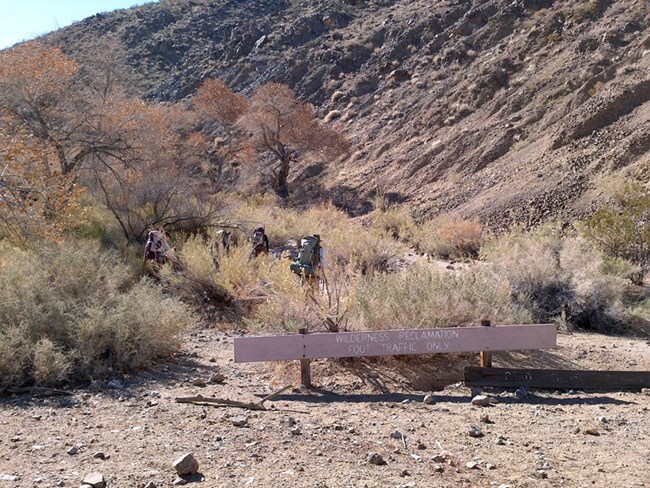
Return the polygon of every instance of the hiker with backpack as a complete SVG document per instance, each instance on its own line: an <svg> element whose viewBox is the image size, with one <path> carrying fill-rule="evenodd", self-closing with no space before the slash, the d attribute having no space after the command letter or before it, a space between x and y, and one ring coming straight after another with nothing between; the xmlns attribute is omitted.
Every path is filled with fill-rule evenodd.
<svg viewBox="0 0 650 488"><path fill-rule="evenodd" d="M253 258L258 256L262 254L268 254L269 250L269 243L268 238L265 233L265 230L263 226L259 226L254 229L252 240L252 244L253 246L250 257Z"/></svg>
<svg viewBox="0 0 650 488"><path fill-rule="evenodd" d="M148 239L146 243L143 259L143 266L148 261L164 265L167 261L169 251L173 250L163 230L152 229L148 234Z"/></svg>
<svg viewBox="0 0 650 488"><path fill-rule="evenodd" d="M301 237L300 246L297 259L291 262L290 266L290 270L299 275L301 279L313 286L318 284L320 280L325 281L324 270L324 250L321 245L320 235L315 234Z"/></svg>
<svg viewBox="0 0 650 488"><path fill-rule="evenodd" d="M231 234L232 233L225 229L220 229L216 234L215 238L210 241L208 248L209 253L211 257L216 270L218 271L220 267L219 259L221 255L227 254L230 248Z"/></svg>

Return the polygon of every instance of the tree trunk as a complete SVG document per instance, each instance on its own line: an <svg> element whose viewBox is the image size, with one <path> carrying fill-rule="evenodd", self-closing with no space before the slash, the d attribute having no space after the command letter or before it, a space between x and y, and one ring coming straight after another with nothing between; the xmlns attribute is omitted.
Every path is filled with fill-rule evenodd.
<svg viewBox="0 0 650 488"><path fill-rule="evenodd" d="M280 167L277 173L276 186L276 191L278 195L282 198L286 198L289 196L288 181L289 172L291 165L292 160L292 156L291 151L283 151Z"/></svg>

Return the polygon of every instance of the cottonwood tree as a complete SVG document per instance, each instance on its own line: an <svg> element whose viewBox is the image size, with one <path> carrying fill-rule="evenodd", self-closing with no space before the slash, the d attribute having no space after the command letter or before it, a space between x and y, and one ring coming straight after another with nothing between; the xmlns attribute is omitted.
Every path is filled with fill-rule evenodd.
<svg viewBox="0 0 650 488"><path fill-rule="evenodd" d="M12 88L22 93L22 103L0 105L0 238L8 238L25 243L31 238L41 236L52 238L60 237L64 228L74 220L74 216L79 207L79 201L82 191L70 176L58 171L56 164L50 164L57 159L56 147L49 143L47 127L43 128L40 122L44 117L43 113L53 108L63 94L67 77L74 72L74 68L65 63L53 68L52 73L42 73L38 62L14 67L17 71L35 70L40 81L25 77L26 83L17 84L7 75L6 56L0 66L0 82L7 91L0 90L0 97L6 102ZM31 124L20 123L20 112L32 114Z"/></svg>
<svg viewBox="0 0 650 488"><path fill-rule="evenodd" d="M4 125L31 135L35 143L40 144L48 157L42 161L48 171L66 175L76 173L82 164L97 155L109 155L123 160L128 158L127 154L130 149L125 135L119 126L113 125L112 130L106 130L107 118L114 115L116 106L113 100L105 100L101 103L93 103L77 85L78 66L57 47L49 47L35 41L17 46L0 54L0 108Z"/></svg>
<svg viewBox="0 0 650 488"><path fill-rule="evenodd" d="M78 184L79 171L86 163L99 160L98 156L105 156L104 161L126 160L128 147L124 132L124 116L117 116L120 110L120 102L106 100L98 104L79 89L77 65L58 48L46 46L37 42L29 42L0 53L0 122L3 151L0 155L3 165L2 191L0 195L2 218L5 233L24 240L42 234L60 234L78 204L81 188Z"/></svg>
<svg viewBox="0 0 650 488"><path fill-rule="evenodd" d="M87 72L80 78L76 64L58 49L35 43L27 43L0 54L0 126L6 150L0 155L5 222L13 224L5 227L15 234L25 221L18 216L34 219L37 213L53 222L64 214L61 197L75 195L78 182L90 183L114 215L130 240L141 240L145 227L168 224L169 230L203 224L212 214L212 208L188 204L194 200L196 186L183 162L182 146L170 124L173 119L164 107L129 98L113 84L113 76L96 79Z"/></svg>
<svg viewBox="0 0 650 488"><path fill-rule="evenodd" d="M287 197L289 193L288 180L292 166L299 156L309 154L317 154L332 159L347 150L348 144L343 134L336 130L321 125L316 118L313 107L309 104L297 99L291 89L285 85L276 83L267 83L256 90L250 99L246 112L238 119L237 124L249 137L249 141L258 151L271 154L276 163L271 169L274 189L279 196Z"/></svg>
<svg viewBox="0 0 650 488"><path fill-rule="evenodd" d="M113 214L126 237L131 240L142 241L151 227L163 227L169 230L182 230L190 232L209 226L218 211L214 204L202 202L200 195L200 179L194 178L192 165L185 164L185 148L182 135L174 129L173 123L179 116L176 112L183 109L176 105L169 106L133 101L133 110L137 115L131 135L131 139L138 162L132 165L117 166L109 164L93 165L94 176L92 187L98 189L106 206Z"/></svg>
<svg viewBox="0 0 650 488"><path fill-rule="evenodd" d="M202 152L209 166L209 171L214 182L218 182L222 179L225 165L238 166L243 160L251 158L250 148L243 144L240 128L236 124L237 120L248 110L248 101L245 96L233 92L222 80L214 79L206 79L198 89L192 100L192 104L203 130L190 135L187 140L187 144L193 144L194 148Z"/></svg>

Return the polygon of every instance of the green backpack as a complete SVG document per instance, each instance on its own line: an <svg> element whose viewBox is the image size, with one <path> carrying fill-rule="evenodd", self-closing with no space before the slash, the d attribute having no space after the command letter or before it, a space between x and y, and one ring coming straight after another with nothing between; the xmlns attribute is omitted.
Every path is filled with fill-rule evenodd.
<svg viewBox="0 0 650 488"><path fill-rule="evenodd" d="M302 236L298 260L294 261L290 264L290 270L299 275L308 277L316 274L318 266L320 262L320 235Z"/></svg>

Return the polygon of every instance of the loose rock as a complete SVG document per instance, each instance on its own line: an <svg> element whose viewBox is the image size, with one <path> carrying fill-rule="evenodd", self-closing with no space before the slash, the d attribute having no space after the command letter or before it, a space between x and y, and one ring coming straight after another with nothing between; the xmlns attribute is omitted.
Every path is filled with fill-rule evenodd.
<svg viewBox="0 0 650 488"><path fill-rule="evenodd" d="M491 398L485 395L477 395L471 400L471 404L477 406L489 406L491 403Z"/></svg>
<svg viewBox="0 0 650 488"><path fill-rule="evenodd" d="M494 422L490 419L488 414L482 414L479 419L481 423L489 424L493 424Z"/></svg>
<svg viewBox="0 0 650 488"><path fill-rule="evenodd" d="M178 458L173 462L173 466L178 474L178 475L182 476L194 474L198 472L199 466L198 461L194 457L192 453L186 453Z"/></svg>
<svg viewBox="0 0 650 488"><path fill-rule="evenodd" d="M367 459L368 463L375 465L383 465L387 464L386 462L380 454L376 452L371 452L370 454L369 452Z"/></svg>
<svg viewBox="0 0 650 488"><path fill-rule="evenodd" d="M106 484L104 477L101 473L89 473L82 479L82 484L88 485L94 488L105 488Z"/></svg>
<svg viewBox="0 0 650 488"><path fill-rule="evenodd" d="M528 398L528 392L526 388L523 387L519 387L515 392L515 397L521 400Z"/></svg>
<svg viewBox="0 0 650 488"><path fill-rule="evenodd" d="M224 374L220 373L215 373L210 376L210 377L208 381L209 383L214 384L222 384L224 383L226 378Z"/></svg>
<svg viewBox="0 0 650 488"><path fill-rule="evenodd" d="M296 425L296 420L292 417L286 417L282 419L281 424L282 425L286 427L292 427ZM337 429L335 425L335 430L341 430L341 428Z"/></svg>
<svg viewBox="0 0 650 488"><path fill-rule="evenodd" d="M469 431L469 436L474 438L478 438L483 437L483 433L479 427L475 426L470 426Z"/></svg>
<svg viewBox="0 0 650 488"><path fill-rule="evenodd" d="M248 417L245 415L236 415L238 416L231 417L230 420L233 426L238 427L243 427L247 425L248 423Z"/></svg>

